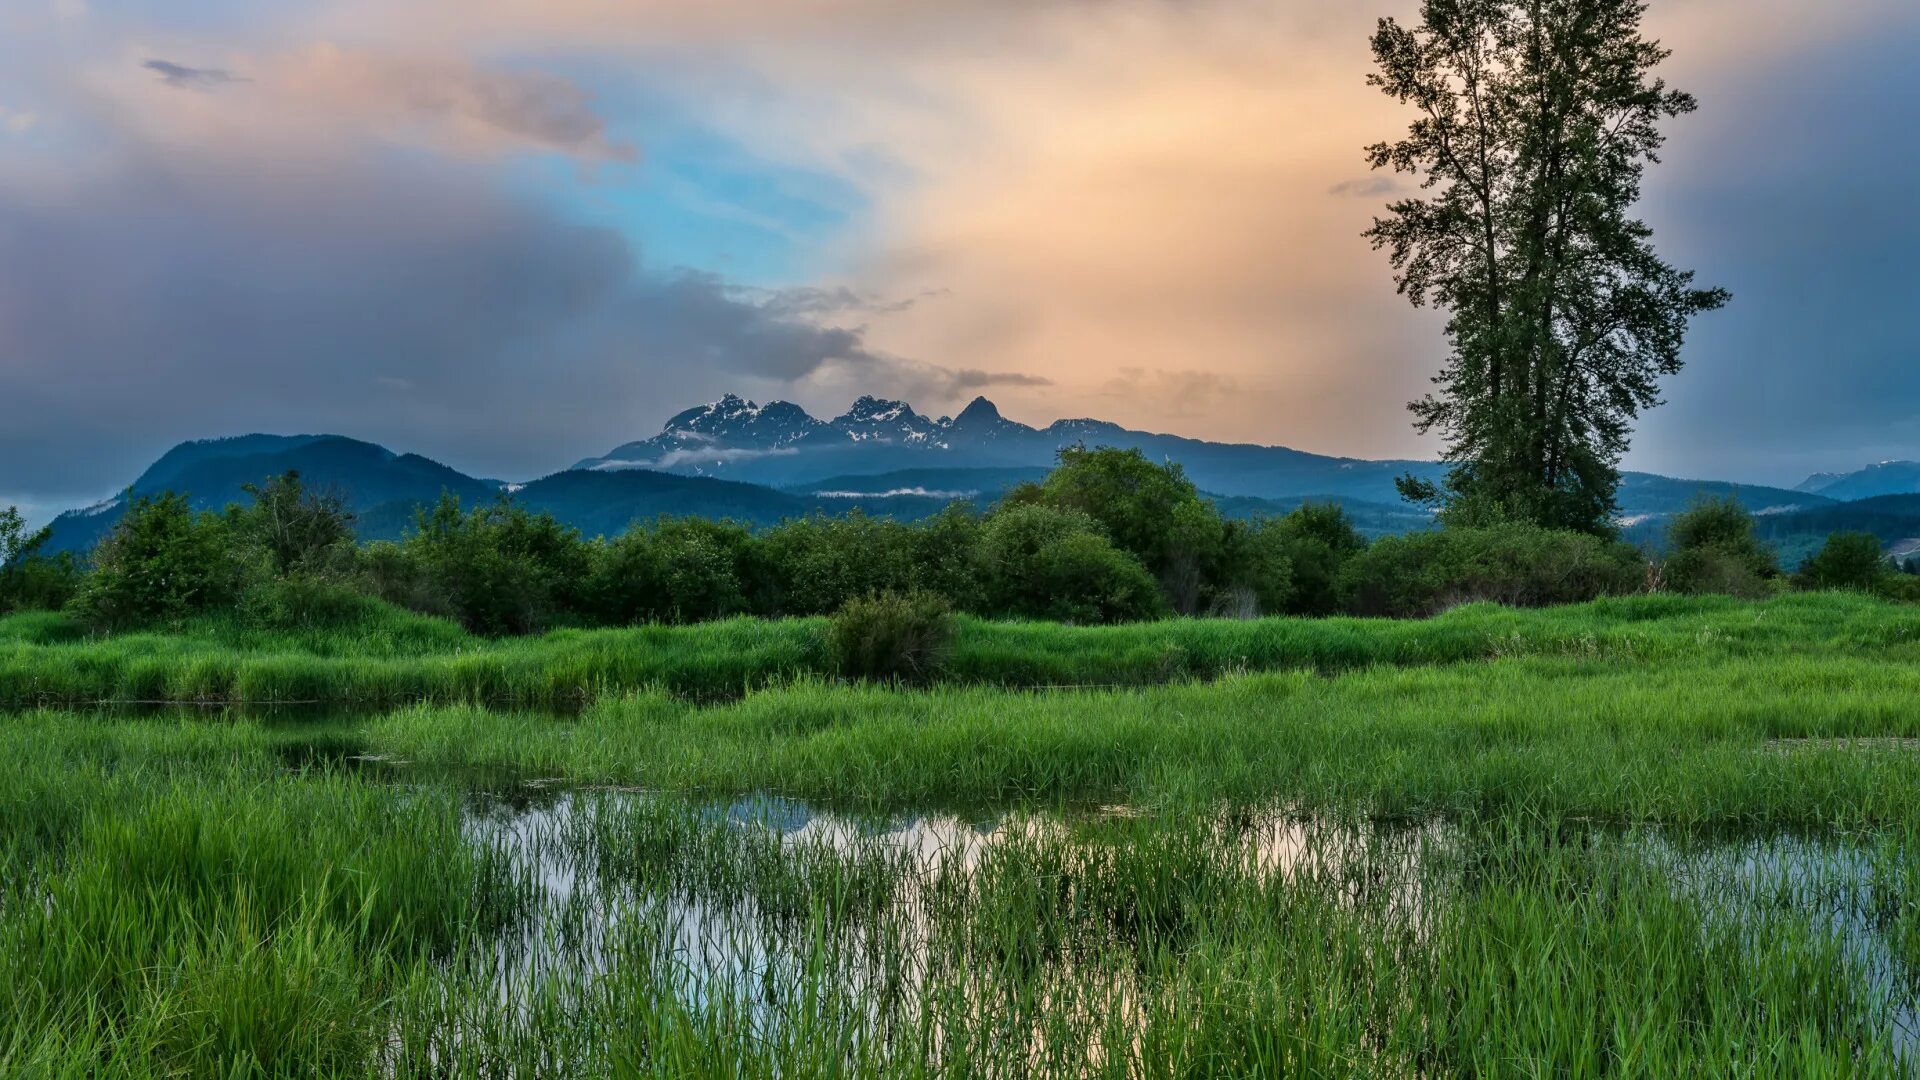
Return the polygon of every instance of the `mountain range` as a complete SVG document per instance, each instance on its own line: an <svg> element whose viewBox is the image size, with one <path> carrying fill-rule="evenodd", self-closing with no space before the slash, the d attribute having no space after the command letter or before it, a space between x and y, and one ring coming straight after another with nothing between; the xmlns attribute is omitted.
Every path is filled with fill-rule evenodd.
<svg viewBox="0 0 1920 1080"><path fill-rule="evenodd" d="M1825 473L1815 474L1797 486L1795 490L1842 501L1866 499L1884 496L1920 494L1920 461L1882 461L1851 473L1839 474Z"/></svg>
<svg viewBox="0 0 1920 1080"><path fill-rule="evenodd" d="M960 498L985 505L1016 484L1042 477L1061 448L1077 444L1137 448L1155 460L1174 461L1231 516L1249 517L1286 512L1307 499L1339 501L1366 532L1377 535L1426 527L1428 515L1400 501L1393 480L1407 473L1436 479L1445 469L1435 462L1330 457L1277 446L1221 443L1133 430L1098 419L1069 419L1038 428L1008 420L983 397L952 417L926 418L904 402L862 396L842 415L823 421L788 401L759 404L729 394L718 401L679 413L657 435L581 460L568 469L522 483L475 477L421 456L334 435L253 435L184 443L167 452L128 486L133 495L182 490L197 507L216 508L244 497L244 485L295 469L308 484L339 491L359 516L363 538L389 538L402 534L418 507L450 491L468 505L504 496L594 534L611 534L664 513L723 517L758 526L814 512L861 511L901 519L919 519ZM1621 518L1632 535L1652 535L1660 521L1700 495L1730 495L1763 518L1770 536L1793 537L1800 522L1848 520L1853 492L1907 485L1905 492L1920 492L1920 465L1889 462L1851 475L1812 477L1797 490L1627 473L1620 492ZM111 528L125 506L124 495L62 515L53 522L54 550L86 550ZM1888 541L1920 535L1920 506L1899 501L1859 510Z"/></svg>

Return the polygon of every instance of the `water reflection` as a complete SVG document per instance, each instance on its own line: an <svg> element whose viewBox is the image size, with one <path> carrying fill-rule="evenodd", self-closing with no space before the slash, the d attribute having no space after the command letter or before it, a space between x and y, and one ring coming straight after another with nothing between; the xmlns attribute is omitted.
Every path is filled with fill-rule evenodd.
<svg viewBox="0 0 1920 1080"><path fill-rule="evenodd" d="M1404 826L1317 817L1282 808L1172 814L1127 806L988 813L846 813L771 794L706 802L646 791L573 787L554 780L472 771L410 782L453 783L466 793L468 837L480 848L499 853L524 880L529 902L514 929L491 942L487 962L497 1005L516 1014L571 1006L617 983L621 993L668 994L693 1011L743 1006L728 1022L750 1037L775 1040L801 989L818 986L863 1017L847 1038L949 1037L915 1027L930 1009L972 1031L995 1030L996 1018L1044 1015L1105 1037L1140 1024L1156 990L1142 943L1180 950L1207 916L1192 905L1231 893L1242 909L1304 896L1357 919L1371 948L1421 950L1504 871L1497 860L1532 849L1532 841L1490 845L1486 835L1437 821ZM1744 948L1766 955L1790 927L1831 941L1873 1008L1860 1022L1910 1061L1920 1061L1919 983L1891 929L1885 862L1859 840L1782 834L1733 836L1569 824L1538 837L1538 852L1602 850L1634 859L1702 913L1706 934L1732 929ZM1009 1046L1058 1047L1010 1020L998 1030ZM399 778L411 772L400 763L362 760L356 767ZM1028 918L1008 934L1005 918ZM1026 1000L1003 997L1017 983Z"/></svg>

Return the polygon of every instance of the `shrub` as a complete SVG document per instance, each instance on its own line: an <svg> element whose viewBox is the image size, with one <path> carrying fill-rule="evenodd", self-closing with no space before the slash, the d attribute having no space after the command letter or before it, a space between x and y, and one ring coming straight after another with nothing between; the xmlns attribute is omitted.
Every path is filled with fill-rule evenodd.
<svg viewBox="0 0 1920 1080"><path fill-rule="evenodd" d="M870 517L856 509L843 517L816 516L784 523L762 535L759 548L766 580L759 604L768 614L813 615L833 612L850 600L880 592L910 590L916 586L915 531L912 527L895 521Z"/></svg>
<svg viewBox="0 0 1920 1080"><path fill-rule="evenodd" d="M488 634L526 633L541 629L560 618L577 612L590 574L590 553L576 530L558 523L548 514L535 515L504 501L462 514L458 498L447 493L433 509L417 515L415 531L401 545L419 571L413 586L427 593L422 610L448 609L472 631Z"/></svg>
<svg viewBox="0 0 1920 1080"><path fill-rule="evenodd" d="M193 511L184 496L169 492L135 499L122 519L94 550L92 571L73 601L77 612L94 625L117 628L199 614L232 603L249 575L225 518Z"/></svg>
<svg viewBox="0 0 1920 1080"><path fill-rule="evenodd" d="M239 612L244 622L259 629L292 631L335 628L354 624L364 619L380 603L372 597L344 584L305 574L295 574L257 582L246 588L239 600Z"/></svg>
<svg viewBox="0 0 1920 1080"><path fill-rule="evenodd" d="M80 570L71 554L45 555L41 553L52 532L47 528L28 533L23 518L15 507L0 508L0 613L31 610L57 610L73 598L80 584Z"/></svg>
<svg viewBox="0 0 1920 1080"><path fill-rule="evenodd" d="M1089 516L1042 505L1025 505L997 511L983 525L978 552L984 608L993 614L1085 623L1117 622L1153 618L1163 615L1167 607L1155 581L1137 559L1112 545Z"/></svg>
<svg viewBox="0 0 1920 1080"><path fill-rule="evenodd" d="M1796 584L1807 589L1841 589L1873 592L1883 579L1891 576L1891 571L1883 556L1879 539L1871 533L1849 532L1831 534L1821 549L1803 564L1797 577Z"/></svg>
<svg viewBox="0 0 1920 1080"><path fill-rule="evenodd" d="M738 562L749 541L745 530L732 525L690 518L663 518L651 528L634 528L612 541L595 546L588 607L601 621L618 624L652 621L689 622L735 615L748 608Z"/></svg>
<svg viewBox="0 0 1920 1080"><path fill-rule="evenodd" d="M1666 587L1685 594L1722 594L1753 598L1770 593L1769 581L1780 576L1776 558L1755 535L1753 518L1734 498L1727 498L1697 500L1689 509L1676 516L1669 528L1669 554L1661 570Z"/></svg>
<svg viewBox="0 0 1920 1080"><path fill-rule="evenodd" d="M337 576L352 564L354 515L346 509L344 497L336 491L314 491L304 487L297 471L289 471L260 485L246 484L244 490L254 498L251 506L229 510L236 538L261 550L270 571L279 578L299 574L314 576Z"/></svg>
<svg viewBox="0 0 1920 1080"><path fill-rule="evenodd" d="M1289 552L1288 539L1277 520L1262 520L1251 522L1227 522L1225 531L1224 586L1214 591L1209 613L1222 616L1249 618L1285 611L1294 596L1295 572Z"/></svg>
<svg viewBox="0 0 1920 1080"><path fill-rule="evenodd" d="M831 618L827 631L829 651L841 675L851 678L912 682L928 682L943 664L954 634L954 619L948 599L933 593L917 591L906 593L883 593L848 601Z"/></svg>
<svg viewBox="0 0 1920 1080"><path fill-rule="evenodd" d="M1720 548L1710 547L1685 550L1671 554L1661 566L1661 580L1667 589L1686 595L1722 595L1746 599L1758 599L1772 594L1771 578L1755 572L1750 560Z"/></svg>
<svg viewBox="0 0 1920 1080"><path fill-rule="evenodd" d="M1221 584L1225 523L1176 463L1154 464L1139 450L1074 446L1060 450L1058 464L1034 493L1020 492L1019 501L1035 500L1056 509L1083 513L1096 522L1113 545L1134 556L1162 585L1176 610L1193 614L1211 589Z"/></svg>
<svg viewBox="0 0 1920 1080"><path fill-rule="evenodd" d="M1888 600L1905 603L1920 603L1920 576L1907 573L1885 575L1875 586L1875 593Z"/></svg>
<svg viewBox="0 0 1920 1080"><path fill-rule="evenodd" d="M1645 568L1639 553L1629 546L1582 533L1512 523L1482 528L1449 528L1381 539L1346 565L1340 586L1350 596L1349 607L1359 615L1423 618L1464 602L1490 601L1523 608L1578 602L1636 591L1644 584Z"/></svg>
<svg viewBox="0 0 1920 1080"><path fill-rule="evenodd" d="M970 504L955 503L918 525L913 532L912 557L917 588L946 596L957 610L978 611L984 603L977 550L982 532L982 520Z"/></svg>
<svg viewBox="0 0 1920 1080"><path fill-rule="evenodd" d="M414 550L395 542L379 541L361 549L356 564L359 580L376 597L414 612L448 618L456 617L456 613L449 597L435 585L424 563Z"/></svg>
<svg viewBox="0 0 1920 1080"><path fill-rule="evenodd" d="M1342 574L1347 563L1367 549L1367 541L1352 524L1342 507L1334 503L1305 503L1276 523L1291 568L1292 589L1285 608L1289 613L1304 615L1332 615L1343 609Z"/></svg>

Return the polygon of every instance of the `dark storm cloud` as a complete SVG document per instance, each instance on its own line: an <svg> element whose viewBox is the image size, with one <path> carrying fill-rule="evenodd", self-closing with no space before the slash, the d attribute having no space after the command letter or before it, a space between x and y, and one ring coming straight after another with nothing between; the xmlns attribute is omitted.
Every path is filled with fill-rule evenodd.
<svg viewBox="0 0 1920 1080"><path fill-rule="evenodd" d="M180 89L209 89L229 83L246 81L223 69L190 67L161 59L149 59L141 66L158 74L162 83Z"/></svg>
<svg viewBox="0 0 1920 1080"><path fill-rule="evenodd" d="M1397 177L1386 175L1377 175L1364 178L1346 180L1332 186L1327 193L1337 197L1366 198L1378 198L1402 194L1408 190L1406 185Z"/></svg>
<svg viewBox="0 0 1920 1080"><path fill-rule="evenodd" d="M256 431L337 431L440 457L459 468L515 476L535 474L648 431L671 409L744 381L787 382L834 363L884 371L891 362L866 351L859 331L815 324L737 294L711 275L650 273L613 232L572 226L540 207L507 199L467 173L419 164L176 160L149 156L55 192L0 189L0 491L18 495L112 489L174 440Z"/></svg>
<svg viewBox="0 0 1920 1080"><path fill-rule="evenodd" d="M954 394L997 386L1041 387L1054 385L1054 380L1043 376L1014 372L990 372L978 369L960 369L950 372L949 393Z"/></svg>
<svg viewBox="0 0 1920 1080"><path fill-rule="evenodd" d="M1735 293L1730 308L1698 319L1687 350L1688 367L1670 383L1670 405L1648 415L1641 464L1791 484L1816 470L1852 469L1886 457L1920 458L1920 259L1920 207L1914 197L1920 147L1909 135L1913 105L1920 100L1920 69L1907 62L1920 48L1920 16L1884 28L1874 42L1850 41L1721 83L1698 86L1707 122L1685 121L1675 129L1667 174L1648 208L1663 247L1680 265L1696 267L1703 282L1727 286Z"/></svg>

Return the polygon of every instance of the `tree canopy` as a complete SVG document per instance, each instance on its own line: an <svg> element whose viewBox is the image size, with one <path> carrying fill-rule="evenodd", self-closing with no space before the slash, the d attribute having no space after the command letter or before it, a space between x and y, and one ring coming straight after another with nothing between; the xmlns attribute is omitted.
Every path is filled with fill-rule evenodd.
<svg viewBox="0 0 1920 1080"><path fill-rule="evenodd" d="M1646 167L1659 161L1661 122L1696 110L1696 99L1653 76L1669 51L1641 34L1641 0L1426 0L1418 26L1383 18L1371 42L1377 69L1368 82L1418 113L1404 138L1368 148L1371 165L1417 176L1421 191L1393 203L1366 235L1390 256L1400 291L1418 306L1431 303L1448 311L1451 350L1429 395L1411 404L1419 430L1442 432L1453 467L1444 492L1414 480L1402 485L1411 498L1436 500L1468 524L1500 516L1603 533L1610 527L1620 459L1639 413L1659 403L1659 379L1677 373L1689 319L1728 302L1725 290L1695 288L1692 274L1664 263L1652 246L1652 229L1634 216Z"/></svg>

